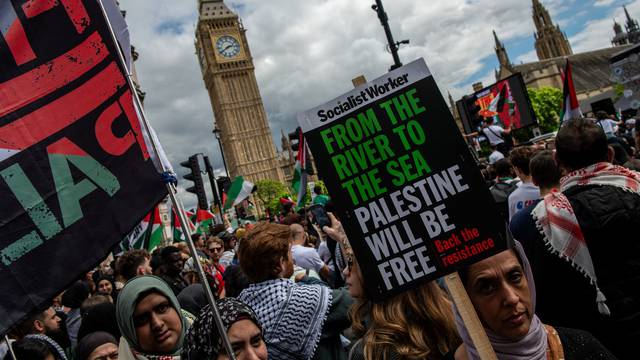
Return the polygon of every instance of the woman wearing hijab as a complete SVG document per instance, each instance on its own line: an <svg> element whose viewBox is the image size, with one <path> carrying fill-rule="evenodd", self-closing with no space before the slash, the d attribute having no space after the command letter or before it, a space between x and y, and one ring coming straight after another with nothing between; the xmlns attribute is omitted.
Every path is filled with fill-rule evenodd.
<svg viewBox="0 0 640 360"><path fill-rule="evenodd" d="M182 315L181 308L172 290L166 283L156 276L148 275L134 278L125 284L118 297L116 316L120 330L130 349L129 354L121 352L120 359L152 360L157 359L179 359L184 337L188 326L186 319Z"/></svg>
<svg viewBox="0 0 640 360"><path fill-rule="evenodd" d="M535 313L535 286L529 263L520 244L516 241L516 247L475 263L460 271L461 278L499 360L561 360L617 359L602 344L589 333L581 330L555 327L542 323ZM456 325L464 343L457 350L454 356L455 360L480 359L462 319L455 308Z"/></svg>
<svg viewBox="0 0 640 360"><path fill-rule="evenodd" d="M92 332L81 339L76 350L76 356L75 360L118 360L118 342L114 336L106 332L100 331Z"/></svg>
<svg viewBox="0 0 640 360"><path fill-rule="evenodd" d="M225 298L218 301L217 304L222 321L225 327L237 360L244 360L253 359L266 360L268 356L267 348L262 335L262 328L254 312L249 306L234 298ZM212 306L208 305L202 309L198 318L188 330L182 352L182 360L225 360L229 358L225 351L221 337L216 326Z"/></svg>
<svg viewBox="0 0 640 360"><path fill-rule="evenodd" d="M323 229L330 237L339 242L346 260L346 266L343 272L349 293L356 301L350 311L353 333L357 339L349 352L349 360L374 360L417 359L438 360L443 358L445 354L455 349L460 343L455 327L451 305L444 292L435 282L428 282L380 302L373 302L364 287L363 275L340 223L333 215L329 214L332 226Z"/></svg>
<svg viewBox="0 0 640 360"><path fill-rule="evenodd" d="M114 281L112 277L108 276L99 276L95 281L95 290L94 294L110 295L114 303L117 301L117 295L118 295Z"/></svg>

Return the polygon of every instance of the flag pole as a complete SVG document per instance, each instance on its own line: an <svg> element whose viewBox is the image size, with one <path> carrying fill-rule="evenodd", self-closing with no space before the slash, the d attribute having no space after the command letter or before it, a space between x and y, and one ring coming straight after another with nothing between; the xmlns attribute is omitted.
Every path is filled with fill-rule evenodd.
<svg viewBox="0 0 640 360"><path fill-rule="evenodd" d="M5 335L5 341L7 344L8 350L11 355L11 357L13 360L17 360L17 358L12 347L12 345L8 336L9 335Z"/></svg>
<svg viewBox="0 0 640 360"><path fill-rule="evenodd" d="M198 259L196 249L193 241L191 238L192 233L190 227L187 226L187 220L182 203L178 199L176 186L172 183L166 182L168 193L175 210L178 214L178 218L185 234L187 244L202 286L203 285L207 299L213 311L214 319L225 349L229 358L235 360L236 357L226 332L227 330L223 323L214 297L205 275L203 268ZM132 91L132 97L140 115L140 119L154 151L158 159L159 165L163 173L169 171L165 167L160 158L159 147L153 134L138 95L129 70L125 63L124 56L116 38L114 31L108 18L102 0L98 0L103 16L108 28L116 49L118 60L127 73L126 77L128 85Z"/></svg>

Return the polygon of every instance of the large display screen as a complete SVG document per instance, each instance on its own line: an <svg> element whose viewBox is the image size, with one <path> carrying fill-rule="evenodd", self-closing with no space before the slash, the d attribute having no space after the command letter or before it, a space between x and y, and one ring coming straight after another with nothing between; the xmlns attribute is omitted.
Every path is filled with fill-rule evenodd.
<svg viewBox="0 0 640 360"><path fill-rule="evenodd" d="M470 133L478 130L483 119L490 118L494 118L494 123L505 128L510 127L513 129L518 129L538 124L534 113L521 75L518 73L499 81L457 102L458 110L462 119L465 132ZM476 111L479 116L476 116Z"/></svg>

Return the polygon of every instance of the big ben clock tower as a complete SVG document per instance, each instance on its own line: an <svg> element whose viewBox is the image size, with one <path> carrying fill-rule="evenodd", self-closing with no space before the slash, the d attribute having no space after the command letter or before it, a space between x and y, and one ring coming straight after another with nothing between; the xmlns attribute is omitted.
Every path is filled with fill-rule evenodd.
<svg viewBox="0 0 640 360"><path fill-rule="evenodd" d="M220 131L220 137L228 170L231 177L242 175L246 180L253 182L263 179L271 179L284 182L284 175L278 163L269 125L255 76L253 62L246 38L244 28L237 15L228 8L222 0L198 0L199 16L196 33L196 48L205 84L209 93L215 119L215 123Z"/></svg>

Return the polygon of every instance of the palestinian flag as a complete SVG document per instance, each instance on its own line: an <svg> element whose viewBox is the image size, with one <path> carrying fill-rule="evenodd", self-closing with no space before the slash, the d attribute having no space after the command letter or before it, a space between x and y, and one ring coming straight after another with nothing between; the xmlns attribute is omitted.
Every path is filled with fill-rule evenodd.
<svg viewBox="0 0 640 360"><path fill-rule="evenodd" d="M572 77L571 66L569 59L567 59L565 69L563 76L563 104L560 115L560 125L561 127L563 122L572 118L577 118L582 116L577 98L573 81Z"/></svg>
<svg viewBox="0 0 640 360"><path fill-rule="evenodd" d="M209 226L214 224L215 215L208 210L198 209L196 213L196 224L197 232L204 235L208 234L209 230Z"/></svg>
<svg viewBox="0 0 640 360"><path fill-rule="evenodd" d="M151 219L151 213L148 213L143 219L127 236L120 244L119 249L119 253L130 250L137 249L146 249L146 243L147 231L149 227L149 223Z"/></svg>
<svg viewBox="0 0 640 360"><path fill-rule="evenodd" d="M163 239L162 230L162 225L158 207L157 205L153 211L146 215L140 223L129 234L120 244L120 250L125 251L135 249L144 249L151 251L161 244Z"/></svg>
<svg viewBox="0 0 640 360"><path fill-rule="evenodd" d="M154 249L162 244L163 236L163 224L162 224L158 206L155 207L155 208L149 224L151 225L149 237L149 241L146 249L150 252L154 250Z"/></svg>
<svg viewBox="0 0 640 360"><path fill-rule="evenodd" d="M226 198L224 202L223 209L225 211L240 204L243 200L250 196L255 189L255 185L251 182L244 180L243 176L239 176L234 178L228 191Z"/></svg>
<svg viewBox="0 0 640 360"><path fill-rule="evenodd" d="M292 186L293 190L297 193L297 200L296 207L301 208L299 207L304 206L304 202L306 194L307 182L307 169L305 168L307 161L306 162L307 147L305 139L302 131L298 130L299 138L298 147L298 151L296 160L294 173L292 181Z"/></svg>
<svg viewBox="0 0 640 360"><path fill-rule="evenodd" d="M185 241L186 239L179 220L178 214L174 211L172 219L172 223L171 225L173 232L173 241L176 242ZM187 218L190 229L192 233L195 232L196 228L191 219L195 214L195 213L185 209L185 214Z"/></svg>

